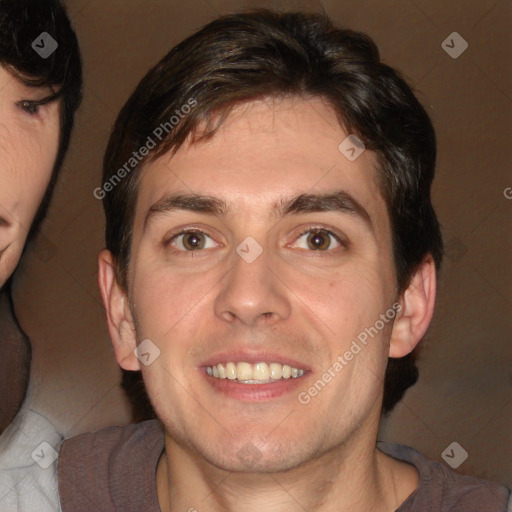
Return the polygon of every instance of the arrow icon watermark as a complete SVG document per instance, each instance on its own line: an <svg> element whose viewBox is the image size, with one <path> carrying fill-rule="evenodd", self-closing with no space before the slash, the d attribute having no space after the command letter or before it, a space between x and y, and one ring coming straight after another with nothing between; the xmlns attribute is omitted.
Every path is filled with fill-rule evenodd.
<svg viewBox="0 0 512 512"><path fill-rule="evenodd" d="M460 444L456 442L452 442L443 452L441 456L445 461L451 468L456 469L468 458L468 453Z"/></svg>
<svg viewBox="0 0 512 512"><path fill-rule="evenodd" d="M58 48L58 44L56 40L52 36L46 32L42 32L31 44L32 49L38 53L42 59L46 59Z"/></svg>
<svg viewBox="0 0 512 512"><path fill-rule="evenodd" d="M261 246L254 238L250 236L246 238L237 246L236 251L239 256L247 263L252 263L262 254L263 250Z"/></svg>
<svg viewBox="0 0 512 512"><path fill-rule="evenodd" d="M338 148L341 153L350 161L355 161L365 150L365 145L355 134L350 134L339 144Z"/></svg>
<svg viewBox="0 0 512 512"><path fill-rule="evenodd" d="M446 53L453 59L457 59L469 47L468 43L460 34L456 32L452 32L441 44L441 46Z"/></svg>
<svg viewBox="0 0 512 512"><path fill-rule="evenodd" d="M134 351L134 354L141 363L146 366L150 365L160 356L161 352L154 342L149 339L144 339L137 347Z"/></svg>
<svg viewBox="0 0 512 512"><path fill-rule="evenodd" d="M55 461L58 457L58 453L50 444L46 442L41 442L37 447L31 454L32 459L42 468L45 469L49 468Z"/></svg>

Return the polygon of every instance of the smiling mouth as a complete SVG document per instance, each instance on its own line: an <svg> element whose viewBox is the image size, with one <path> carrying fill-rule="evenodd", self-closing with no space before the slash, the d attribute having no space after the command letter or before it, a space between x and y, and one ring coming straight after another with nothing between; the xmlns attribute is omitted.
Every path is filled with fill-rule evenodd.
<svg viewBox="0 0 512 512"><path fill-rule="evenodd" d="M294 379L302 377L305 373L305 369L295 368L288 365L274 362L270 363L262 362L254 364L246 362L228 362L205 367L208 375L216 379L226 379L243 384L262 384L275 382L290 379Z"/></svg>

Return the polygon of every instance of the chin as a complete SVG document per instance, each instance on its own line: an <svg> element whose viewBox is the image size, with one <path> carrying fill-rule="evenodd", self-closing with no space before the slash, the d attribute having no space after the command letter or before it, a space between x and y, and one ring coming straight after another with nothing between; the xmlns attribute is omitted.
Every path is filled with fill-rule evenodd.
<svg viewBox="0 0 512 512"><path fill-rule="evenodd" d="M297 451L298 443L285 443L269 445L268 440L257 441L253 437L253 441L237 439L234 443L226 438L226 445L221 446L217 445L211 450L198 450L201 456L208 462L219 469L226 471L238 473L275 473L289 470L299 465L307 459L307 454Z"/></svg>

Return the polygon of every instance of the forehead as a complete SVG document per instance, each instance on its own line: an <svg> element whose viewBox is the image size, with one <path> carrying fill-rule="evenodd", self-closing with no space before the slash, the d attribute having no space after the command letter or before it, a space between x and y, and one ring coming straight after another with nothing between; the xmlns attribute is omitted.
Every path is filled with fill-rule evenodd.
<svg viewBox="0 0 512 512"><path fill-rule="evenodd" d="M235 108L210 140L185 144L171 157L167 154L147 165L142 174L137 203L137 218L164 196L173 193L208 195L217 197L225 201L234 213L249 212L260 215L282 198L301 193L324 193L342 189L366 206L371 216L378 220L386 207L376 181L375 156L371 151L364 151L353 162L338 148L349 135L341 126L334 110L321 98L308 99L291 98L255 101Z"/></svg>

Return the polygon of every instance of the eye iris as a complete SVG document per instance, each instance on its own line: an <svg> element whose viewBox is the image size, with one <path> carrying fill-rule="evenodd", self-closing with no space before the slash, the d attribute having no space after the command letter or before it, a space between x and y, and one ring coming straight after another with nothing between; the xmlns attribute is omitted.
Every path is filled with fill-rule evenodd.
<svg viewBox="0 0 512 512"><path fill-rule="evenodd" d="M327 249L330 244L330 240L328 236L324 233L320 232L314 232L310 233L307 239L308 245L311 249L316 250L320 250Z"/></svg>
<svg viewBox="0 0 512 512"><path fill-rule="evenodd" d="M21 105L23 109L27 112L31 114L35 114L36 113L38 109L38 105L34 102L28 100L24 100Z"/></svg>
<svg viewBox="0 0 512 512"><path fill-rule="evenodd" d="M205 243L204 236L200 234L196 233L188 233L183 236L183 243L184 247L188 250L194 250L203 248Z"/></svg>

